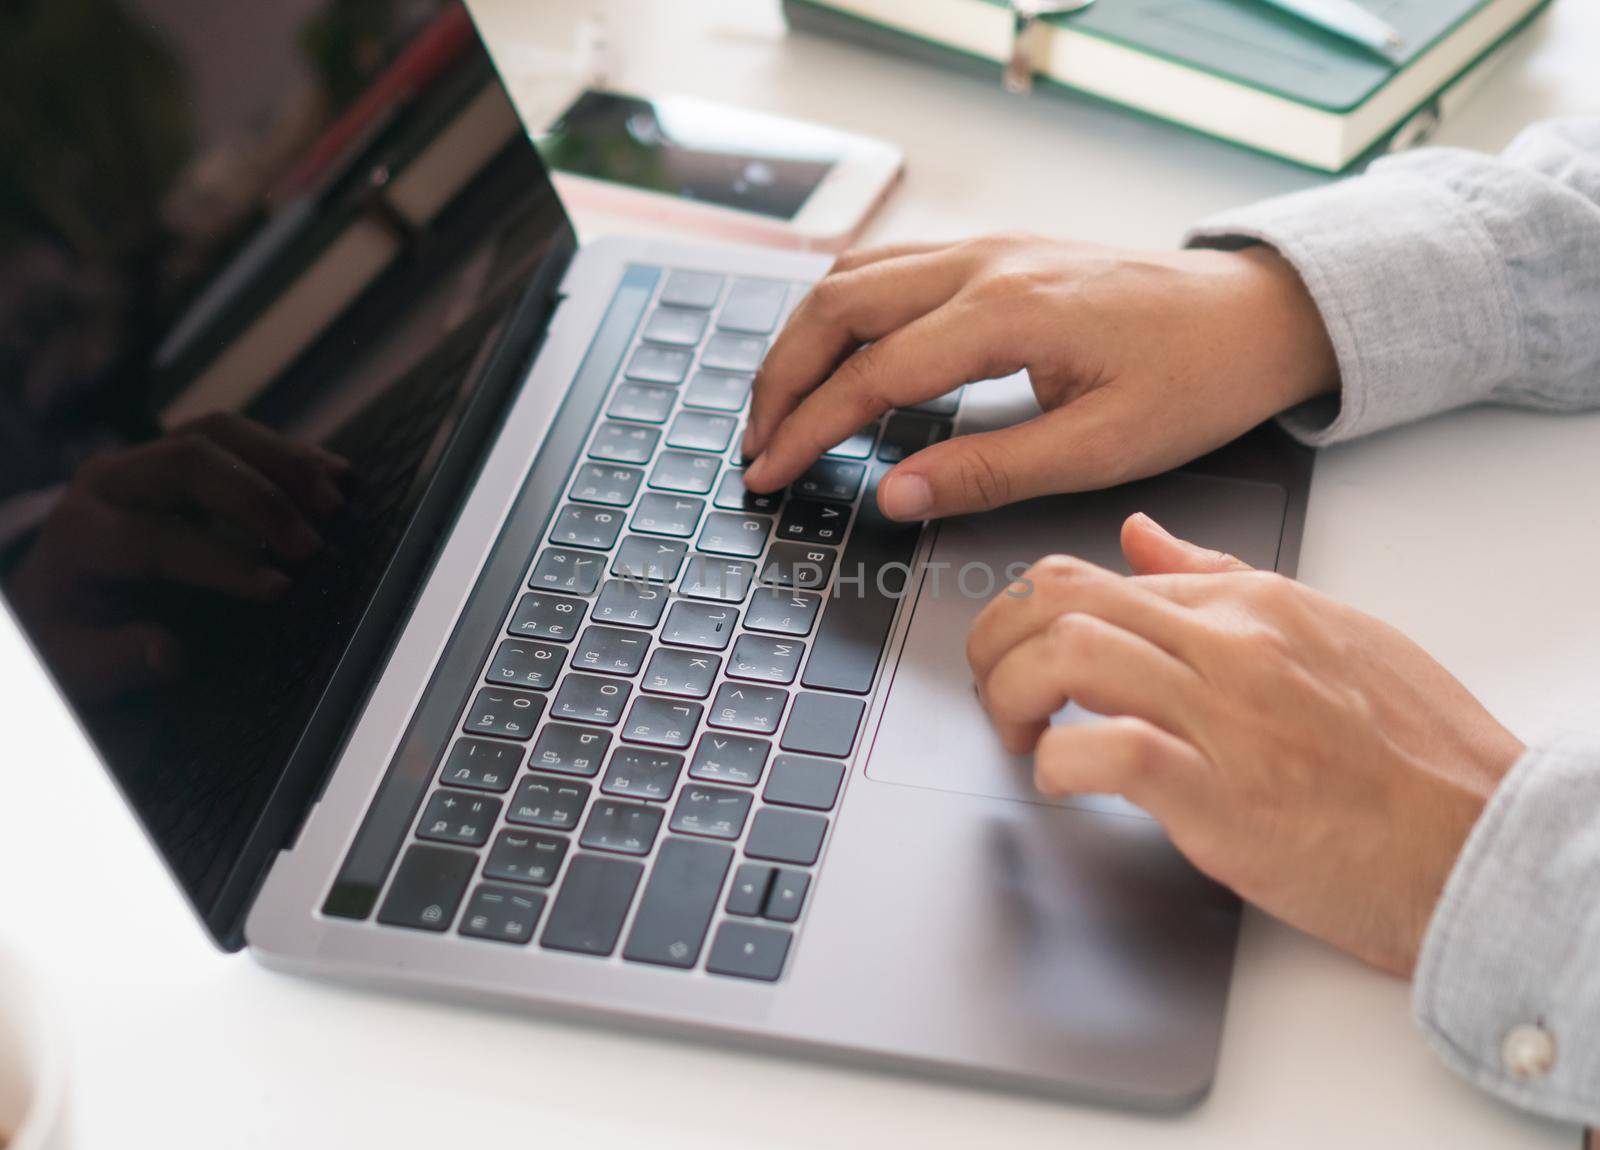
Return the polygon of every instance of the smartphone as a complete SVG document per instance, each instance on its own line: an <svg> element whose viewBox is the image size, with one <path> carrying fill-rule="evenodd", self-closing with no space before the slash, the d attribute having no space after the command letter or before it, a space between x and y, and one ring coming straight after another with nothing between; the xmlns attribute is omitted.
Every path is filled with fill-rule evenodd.
<svg viewBox="0 0 1600 1150"><path fill-rule="evenodd" d="M685 96L647 97L588 88L560 113L537 141L567 203L708 230L732 238L831 250L849 245L898 178L904 156L885 142L816 125Z"/></svg>

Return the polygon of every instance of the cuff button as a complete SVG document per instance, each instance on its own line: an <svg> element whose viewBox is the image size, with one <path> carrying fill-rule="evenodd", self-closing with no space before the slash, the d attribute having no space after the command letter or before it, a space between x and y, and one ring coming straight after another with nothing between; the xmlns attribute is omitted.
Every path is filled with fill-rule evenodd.
<svg viewBox="0 0 1600 1150"><path fill-rule="evenodd" d="M1534 1024L1520 1024L1510 1028L1502 1041L1501 1056L1504 1067L1509 1074L1521 1082L1545 1076L1555 1067L1557 1048L1554 1036L1542 1026Z"/></svg>

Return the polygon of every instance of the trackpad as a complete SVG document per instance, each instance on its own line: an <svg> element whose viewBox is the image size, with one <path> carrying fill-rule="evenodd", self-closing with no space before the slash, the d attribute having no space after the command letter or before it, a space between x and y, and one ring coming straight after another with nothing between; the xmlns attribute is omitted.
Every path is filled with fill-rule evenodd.
<svg viewBox="0 0 1600 1150"><path fill-rule="evenodd" d="M1116 798L1085 796L1052 801L1041 799L1031 786L1031 758L1007 754L977 701L965 653L966 636L974 618L1013 573L1052 552L1074 555L1110 569L1127 572L1118 541L1123 520L1143 510L1176 535L1235 555L1259 569L1275 567L1288 498L1277 485L1177 472L1108 491L1035 500L990 513L950 520L941 526L913 611L910 631L894 672L890 696L874 742L866 774L877 780L984 796L1133 813L1138 809Z"/></svg>

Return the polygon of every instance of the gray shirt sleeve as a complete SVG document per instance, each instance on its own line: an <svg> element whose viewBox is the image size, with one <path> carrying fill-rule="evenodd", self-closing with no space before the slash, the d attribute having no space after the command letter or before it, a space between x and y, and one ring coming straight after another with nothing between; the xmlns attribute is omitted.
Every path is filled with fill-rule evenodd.
<svg viewBox="0 0 1600 1150"><path fill-rule="evenodd" d="M1190 245L1226 247L1258 242L1273 246L1296 268L1328 327L1341 372L1341 392L1285 413L1284 425L1309 444L1328 444L1467 404L1492 401L1557 411L1600 407L1600 153L1600 118L1551 121L1524 131L1499 158L1457 149L1427 149L1377 161L1364 176L1220 214L1191 231Z"/></svg>
<svg viewBox="0 0 1600 1150"><path fill-rule="evenodd" d="M1307 443L1332 443L1465 404L1492 401L1559 411L1600 407L1600 119L1556 121L1528 129L1498 158L1458 150L1430 149L1378 162L1362 177L1224 214L1194 229L1190 244L1222 247L1269 243L1295 267L1320 309L1341 366L1341 393L1285 413L1284 424ZM1554 1117L1600 1125L1600 745L1562 743L1528 753L1503 780L1469 838L1431 920L1415 979L1413 1002L1418 1022L1443 1059L1470 1080L1514 1104Z"/></svg>

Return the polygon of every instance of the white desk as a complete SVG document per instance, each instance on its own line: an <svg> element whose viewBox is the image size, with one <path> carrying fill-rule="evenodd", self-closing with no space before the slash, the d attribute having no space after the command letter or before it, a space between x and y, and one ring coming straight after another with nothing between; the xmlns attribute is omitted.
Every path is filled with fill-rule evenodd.
<svg viewBox="0 0 1600 1150"><path fill-rule="evenodd" d="M194 923L9 624L1 625L0 932L31 954L59 988L75 1053L74 1109L81 1145L381 1147L546 1145L672 1147L965 1146L1212 1147L1577 1147L1577 1131L1532 1122L1481 1098L1437 1063L1409 1022L1406 987L1258 915L1248 918L1215 1094L1182 1118L1155 1120L360 993L271 974L244 957L219 955ZM1600 417L1559 419L1478 410L1326 453L1319 467L1300 570L1304 580L1396 623L1437 654L1525 738L1539 738L1566 722L1600 730L1600 599L1592 591L1600 557ZM769 2L605 4L620 45L623 87L694 92L853 127L898 141L910 156L909 180L874 229L874 238L940 237L1017 227L1128 244L1167 245L1204 212L1309 184L1315 177L1138 119L1074 103L1009 98L982 83L816 39L785 39ZM1524 121L1600 107L1600 76L1587 58L1600 40L1600 9L1585 0L1563 0L1445 134L1447 142L1498 148ZM513 72L531 45L562 49L582 4L484 0L478 5Z"/></svg>

